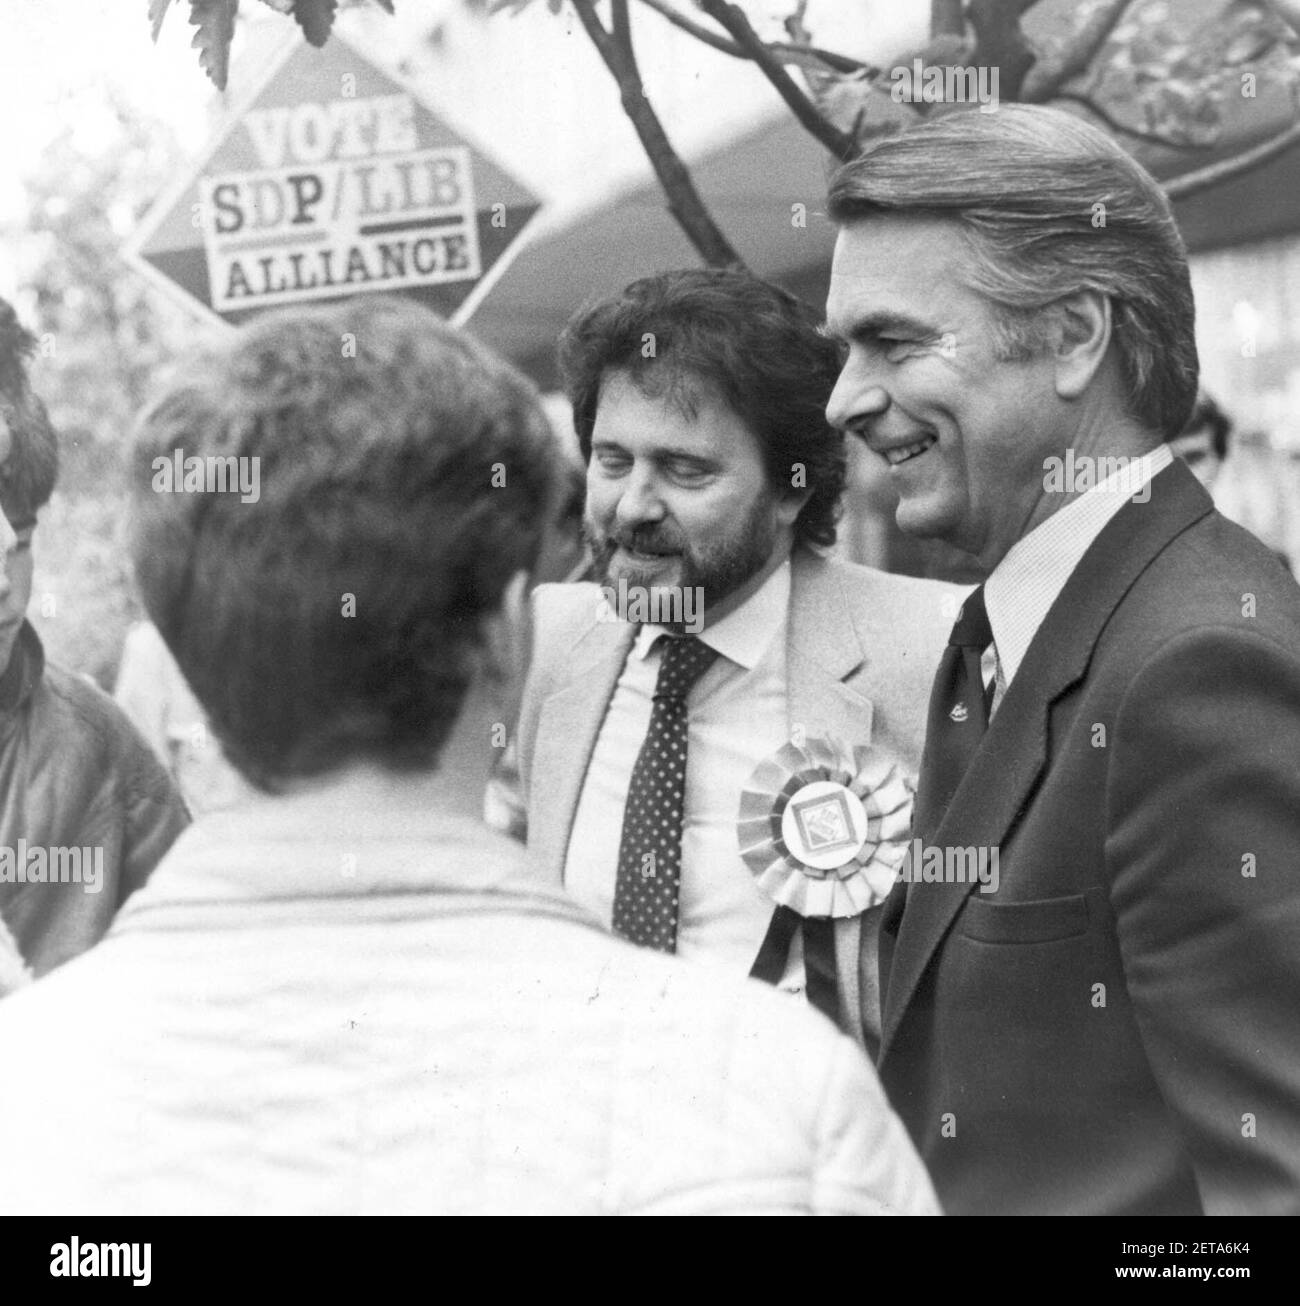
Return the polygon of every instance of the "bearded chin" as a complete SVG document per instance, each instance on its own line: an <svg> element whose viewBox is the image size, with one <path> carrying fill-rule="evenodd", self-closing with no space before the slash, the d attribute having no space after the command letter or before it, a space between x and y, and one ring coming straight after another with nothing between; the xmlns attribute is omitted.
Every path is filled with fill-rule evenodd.
<svg viewBox="0 0 1300 1306"><path fill-rule="evenodd" d="M717 605L754 577L769 561L776 542L775 533L767 524L766 519L756 512L746 524L750 529L739 532L728 541L729 546L701 559L688 554L683 559L681 587L701 589L705 608Z"/></svg>
<svg viewBox="0 0 1300 1306"><path fill-rule="evenodd" d="M770 560L777 536L768 505L762 500L754 505L743 521L708 550L701 552L686 546L676 557L675 576L670 576L669 569L641 569L626 565L618 575L611 574L611 565L619 546L613 536L587 522L584 529L593 562L604 586L615 587L620 583L650 591L699 589L706 607L718 604L754 577Z"/></svg>

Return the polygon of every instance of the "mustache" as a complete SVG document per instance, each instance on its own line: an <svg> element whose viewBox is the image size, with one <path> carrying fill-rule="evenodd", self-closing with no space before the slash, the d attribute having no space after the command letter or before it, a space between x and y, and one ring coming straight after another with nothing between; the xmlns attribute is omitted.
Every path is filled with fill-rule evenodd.
<svg viewBox="0 0 1300 1306"><path fill-rule="evenodd" d="M584 532L588 543L594 548L610 552L619 547L640 552L683 552L684 543L676 531L655 526L637 527L629 531L616 528L607 530L593 524L584 524Z"/></svg>

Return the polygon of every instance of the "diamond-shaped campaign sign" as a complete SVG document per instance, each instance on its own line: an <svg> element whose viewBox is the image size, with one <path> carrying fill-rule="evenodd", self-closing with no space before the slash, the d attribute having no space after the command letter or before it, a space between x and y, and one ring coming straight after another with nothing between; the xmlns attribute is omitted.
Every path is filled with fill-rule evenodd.
<svg viewBox="0 0 1300 1306"><path fill-rule="evenodd" d="M261 309L377 292L410 295L453 322L464 322L509 261L506 257L540 206L534 195L431 111L415 94L335 35L322 50L299 39L287 44L243 109L233 115L197 167L153 207L125 252L134 265L171 292L178 290L224 321L235 325Z"/></svg>

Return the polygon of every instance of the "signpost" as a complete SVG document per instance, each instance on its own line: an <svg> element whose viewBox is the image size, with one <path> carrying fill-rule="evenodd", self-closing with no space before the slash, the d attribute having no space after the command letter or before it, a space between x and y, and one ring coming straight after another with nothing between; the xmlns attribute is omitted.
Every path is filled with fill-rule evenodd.
<svg viewBox="0 0 1300 1306"><path fill-rule="evenodd" d="M336 36L321 50L298 38L285 46L244 108L233 116L196 168L155 204L126 250L127 258L156 284L233 326L261 309L377 292L410 295L453 322L463 323L506 266L527 223L541 206L534 195L442 120L412 92Z"/></svg>

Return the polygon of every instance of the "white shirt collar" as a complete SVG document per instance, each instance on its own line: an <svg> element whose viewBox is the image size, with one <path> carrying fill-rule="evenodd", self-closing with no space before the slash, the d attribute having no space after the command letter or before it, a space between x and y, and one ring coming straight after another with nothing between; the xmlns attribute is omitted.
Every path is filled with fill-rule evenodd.
<svg viewBox="0 0 1300 1306"><path fill-rule="evenodd" d="M788 556L753 594L737 608L699 632L698 639L747 671L756 666L785 621L791 590L791 565ZM633 651L635 656L643 659L648 656L655 642L661 635L673 633L666 626L646 622L638 632Z"/></svg>
<svg viewBox="0 0 1300 1306"><path fill-rule="evenodd" d="M1170 445L1164 444L1129 463L1058 510L1014 544L985 581L985 603L994 640L1001 689L1008 685L1018 670L1039 627L1085 553L1120 508L1131 499L1141 496L1150 479L1174 461Z"/></svg>

